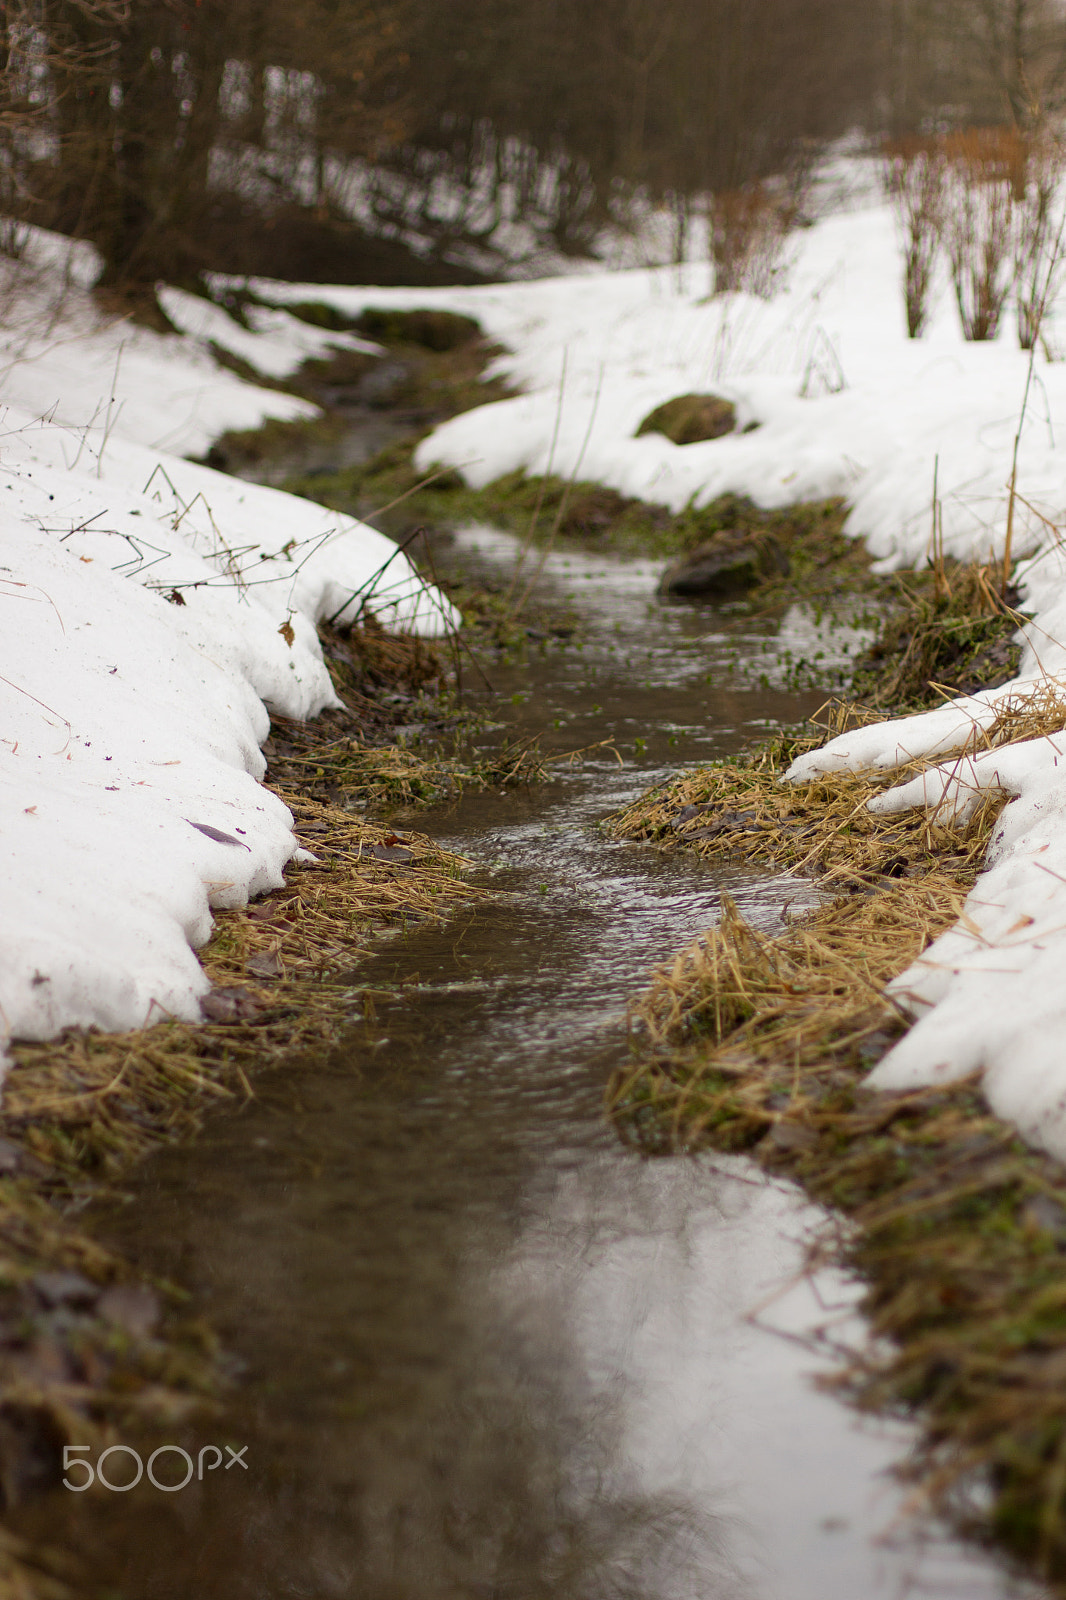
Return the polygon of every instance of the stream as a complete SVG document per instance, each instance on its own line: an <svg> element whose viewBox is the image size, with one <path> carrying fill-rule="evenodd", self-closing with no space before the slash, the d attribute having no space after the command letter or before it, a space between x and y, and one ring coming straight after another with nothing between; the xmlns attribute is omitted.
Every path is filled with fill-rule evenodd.
<svg viewBox="0 0 1066 1600"><path fill-rule="evenodd" d="M425 922L381 944L353 977L351 1025L330 1058L263 1075L243 1109L215 1115L193 1146L161 1150L89 1219L99 1238L187 1290L233 1356L238 1379L218 1416L171 1436L190 1451L217 1443L246 1454L172 1494L142 1481L128 1493L58 1491L23 1514L18 1530L79 1553L86 1594L112 1600L548 1600L1003 1600L1037 1595L981 1552L905 1517L905 1490L889 1473L911 1437L902 1425L863 1420L815 1384L839 1346L862 1339L856 1287L835 1272L803 1273L806 1245L827 1220L794 1189L739 1157L643 1158L622 1145L603 1117L604 1084L626 1055L625 1008L655 966L714 920L723 889L761 929L779 928L785 907L811 904L812 886L790 877L605 841L592 824L680 765L731 753L766 728L810 714L825 696L783 687L798 655L828 663L856 638L795 608L778 628L703 606L657 600L655 563L553 554L538 592L585 619L573 638L488 667L493 693L471 681L513 738L544 730L549 753L612 741L535 789L476 795L404 820L475 859L474 879L495 892L442 927ZM515 542L490 528L471 528L440 554L474 577L507 572Z"/></svg>

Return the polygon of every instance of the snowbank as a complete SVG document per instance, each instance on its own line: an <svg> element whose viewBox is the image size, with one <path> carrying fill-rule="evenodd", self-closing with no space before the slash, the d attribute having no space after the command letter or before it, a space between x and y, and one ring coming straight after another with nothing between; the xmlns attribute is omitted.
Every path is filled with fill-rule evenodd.
<svg viewBox="0 0 1066 1600"><path fill-rule="evenodd" d="M947 551L965 560L1003 554L1008 482L1028 369L1009 314L993 344L965 344L943 280L926 337L906 340L895 229L890 210L865 191L850 210L827 216L802 235L787 290L767 304L741 295L706 301L706 268L660 269L455 291L314 291L350 313L372 304L436 304L471 314L510 351L495 368L526 392L448 421L422 445L418 465L450 464L477 486L513 469L579 475L676 508L735 491L767 507L839 494L852 504L848 525L888 570L925 561L935 470ZM1066 360L1039 355L1019 446L1014 551L1025 604L1035 617L1025 631L1021 677L1004 691L964 698L930 713L848 733L796 766L793 777L842 768L893 768L920 756L938 765L929 773L888 793L878 805L967 809L987 785L1012 794L964 916L894 987L919 1020L874 1075L884 1087L940 1081L983 1070L992 1106L1061 1156L1066 1156L1066 758L1066 734L981 755L980 731L993 721L1004 694L1018 702L1060 680L1066 700L1066 559L1055 529L1066 521L1066 480L1058 445L1066 436ZM658 436L633 437L640 420L655 406L681 393L709 389L735 401L741 431L713 442L677 447ZM308 291L260 283L255 287L278 304ZM1066 337L1051 320L1044 328L1049 351L1066 353Z"/></svg>
<svg viewBox="0 0 1066 1600"><path fill-rule="evenodd" d="M455 619L446 600L423 585L392 542L356 521L274 490L240 482L160 450L161 440L198 452L222 429L312 410L301 401L245 384L218 366L203 343L106 321L77 285L93 275L80 256L60 280L45 240L29 263L0 285L0 345L7 363L0 391L0 654L0 1054L9 1037L45 1038L71 1023L120 1030L172 1016L195 1020L207 982L192 951L210 936L212 908L234 906L278 884L295 847L289 812L260 782L270 710L303 719L336 702L314 630L317 619L367 606L387 625L436 635ZM322 344L318 331L268 312L258 348L247 332L244 358L277 371L287 342L293 366Z"/></svg>
<svg viewBox="0 0 1066 1600"><path fill-rule="evenodd" d="M1066 697L1066 679L1019 680L1001 690L963 699L927 714L865 728L857 736L843 735L794 763L786 777L798 781L827 771L891 769L905 760L956 754L877 796L870 808L882 814L922 806L943 820L967 817L988 790L1002 790L1011 796L993 836L984 871L965 903L963 917L891 985L891 991L917 1022L871 1075L873 1085L894 1089L949 1082L980 1072L992 1109L1017 1124L1027 1138L1066 1158L1066 990L1061 979L1066 947L1066 734L1041 737L991 750L981 748L980 732L1001 709L1014 709L1035 695Z"/></svg>
<svg viewBox="0 0 1066 1600"><path fill-rule="evenodd" d="M925 560L935 463L947 551L963 557L1003 550L1005 490L1026 377L1026 357L1017 347L1010 315L998 342L979 346L963 342L947 285L941 281L928 335L919 341L906 340L895 225L888 207L869 203L864 208L827 217L799 236L797 259L785 291L768 303L742 294L707 300L707 266L650 269L460 289L358 289L251 282L258 294L280 305L314 297L354 316L368 305L403 307L434 305L472 315L508 350L491 369L523 391L518 397L478 408L441 425L420 448L418 465L451 464L474 486L510 471L573 473L675 508L735 491L767 507L841 494L852 504L848 526L889 569ZM1018 480L1029 506L1017 507L1014 552L1025 556L1041 547L1044 530L1037 511L1055 520L1066 516L1066 490L1055 441L1066 437L1066 364L1041 359L1020 447ZM683 392L709 390L736 402L739 430L723 439L678 448L660 435L633 436L652 408Z"/></svg>

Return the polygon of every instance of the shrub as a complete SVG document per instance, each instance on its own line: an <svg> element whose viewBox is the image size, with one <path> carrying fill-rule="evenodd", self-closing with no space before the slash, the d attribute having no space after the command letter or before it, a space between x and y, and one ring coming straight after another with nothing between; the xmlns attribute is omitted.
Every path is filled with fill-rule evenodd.
<svg viewBox="0 0 1066 1600"><path fill-rule="evenodd" d="M884 182L903 234L904 246L904 292L908 337L919 338L927 321L929 293L940 243L945 191L945 158L938 141L913 138L884 145Z"/></svg>
<svg viewBox="0 0 1066 1600"><path fill-rule="evenodd" d="M974 342L994 339L1011 283L1014 201L1025 189L1025 140L1015 130L1003 128L970 128L948 135L943 142L946 178L942 235L948 258L964 337Z"/></svg>
<svg viewBox="0 0 1066 1600"><path fill-rule="evenodd" d="M714 193L708 206L714 294L743 291L768 299L780 285L788 265L785 256L786 240L798 217L798 206L794 196L775 193L767 182L759 180L741 188Z"/></svg>
<svg viewBox="0 0 1066 1600"><path fill-rule="evenodd" d="M1014 261L1018 340L1023 351L1032 349L1037 340L1045 311L1055 296L1062 278L1063 264L1063 213L1056 200L1066 161L1061 142L1047 131L1030 144L1022 194L1015 204Z"/></svg>

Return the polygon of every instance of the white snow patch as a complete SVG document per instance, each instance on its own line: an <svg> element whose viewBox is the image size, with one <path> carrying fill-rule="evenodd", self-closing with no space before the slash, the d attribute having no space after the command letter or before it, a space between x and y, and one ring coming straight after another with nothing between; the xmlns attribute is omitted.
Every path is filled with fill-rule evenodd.
<svg viewBox="0 0 1066 1600"><path fill-rule="evenodd" d="M271 489L241 482L160 450L159 439L200 451L224 428L254 426L266 416L314 413L304 402L240 382L195 341L107 321L69 273L57 273L58 247L39 236L36 261L5 269L0 280L0 351L4 360L0 429L0 1063L9 1038L46 1038L68 1025L128 1029L171 1016L195 1020L207 981L193 951L211 934L212 913L279 885L296 849L288 809L261 784L270 711L305 719L336 702L315 629L316 620L370 609L386 626L435 635L456 621L441 594L424 586L394 543L354 519ZM267 312L247 358L261 367L324 348L316 331L286 315Z"/></svg>
<svg viewBox="0 0 1066 1600"><path fill-rule="evenodd" d="M156 295L169 320L179 331L203 343L216 346L244 360L265 376L280 380L291 376L306 360L321 358L341 349L377 356L384 354L381 346L348 333L318 328L278 308L250 304L244 312L250 327L241 326L224 308L203 297L161 284Z"/></svg>

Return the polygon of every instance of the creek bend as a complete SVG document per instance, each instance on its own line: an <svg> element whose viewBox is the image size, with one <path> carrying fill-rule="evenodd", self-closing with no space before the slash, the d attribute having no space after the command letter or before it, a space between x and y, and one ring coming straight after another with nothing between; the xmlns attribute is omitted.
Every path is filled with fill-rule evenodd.
<svg viewBox="0 0 1066 1600"><path fill-rule="evenodd" d="M439 927L423 923L381 946L354 976L352 1026L331 1058L262 1076L243 1111L216 1115L192 1147L163 1150L131 1176L122 1202L96 1207L89 1226L143 1268L187 1288L241 1367L222 1415L172 1436L191 1451L216 1439L247 1448L247 1470L218 1472L172 1496L142 1483L128 1494L56 1492L15 1519L19 1531L78 1552L89 1594L175 1600L365 1597L376 1600L891 1600L949 1595L972 1600L1035 1594L950 1536L908 1524L888 1466L906 1450L905 1430L860 1420L811 1381L828 1363L810 1336L857 1337L853 1288L831 1273L802 1277L804 1245L820 1213L746 1161L709 1156L645 1159L622 1146L603 1118L604 1083L626 1054L624 1009L653 967L714 920L722 889L764 930L813 891L796 879L605 842L591 825L678 765L733 752L767 724L801 719L824 697L781 689L783 653L834 652L847 633L824 634L799 610L777 629L654 598L654 564L553 555L539 586L585 618L576 640L488 669L510 738L544 730L547 752L612 741L625 763L603 748L537 790L474 795L417 818L417 825L470 857L492 896ZM490 529L470 529L443 556L473 575L506 571L514 542Z"/></svg>

